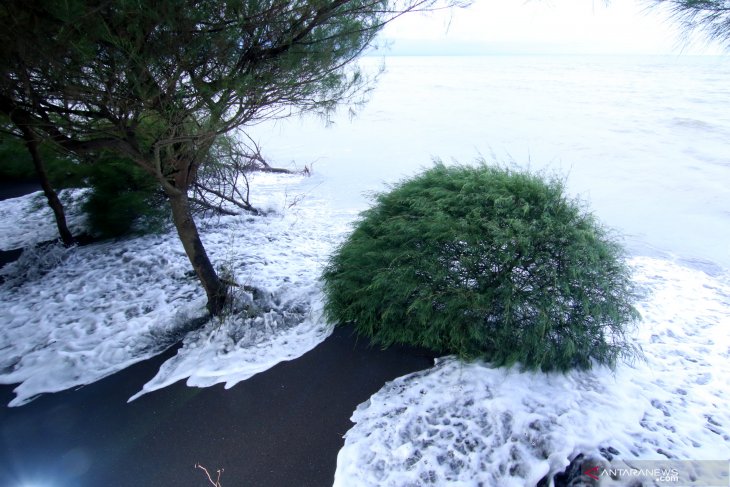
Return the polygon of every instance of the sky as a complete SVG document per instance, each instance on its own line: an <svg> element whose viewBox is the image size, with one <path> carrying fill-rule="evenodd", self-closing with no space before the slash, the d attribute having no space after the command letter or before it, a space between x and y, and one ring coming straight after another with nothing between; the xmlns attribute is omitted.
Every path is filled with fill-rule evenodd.
<svg viewBox="0 0 730 487"><path fill-rule="evenodd" d="M669 18L667 12L655 7L650 8L647 0L528 0L476 0L470 7L426 14L409 14L398 19L387 26L382 36L391 45L385 54L398 55L441 54L636 54L720 54L724 52L719 46L710 44L702 35L696 35L694 41L688 44L677 21Z"/></svg>

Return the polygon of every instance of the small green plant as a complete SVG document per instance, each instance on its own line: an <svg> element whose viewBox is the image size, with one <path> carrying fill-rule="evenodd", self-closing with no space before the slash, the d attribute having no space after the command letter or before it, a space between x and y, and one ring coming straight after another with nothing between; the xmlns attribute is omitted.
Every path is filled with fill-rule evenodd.
<svg viewBox="0 0 730 487"><path fill-rule="evenodd" d="M36 180L38 177L25 144L20 138L6 134L0 133L0 181L17 181ZM64 154L52 149L49 144L41 144L40 151L50 183L55 189L59 189L83 186L83 176L84 170L82 164L70 155Z"/></svg>
<svg viewBox="0 0 730 487"><path fill-rule="evenodd" d="M91 187L91 191L82 209L88 216L92 233L104 238L111 238L133 233L148 233L156 231L163 227L168 216L168 206L162 193L156 182L148 177L143 170L128 160L108 154L101 154L94 162L86 165L87 184Z"/></svg>
<svg viewBox="0 0 730 487"><path fill-rule="evenodd" d="M168 214L166 201L158 185L140 168L131 161L108 153L102 153L82 160L54 149L48 144L41 144L40 150L51 187L55 189L82 187L92 187L80 209L88 215L92 233L103 238L116 237L132 233L147 233L155 231L164 226ZM24 142L17 137L5 134L0 137L0 179L11 181L33 180L38 178ZM40 206L46 206L46 200L40 200Z"/></svg>
<svg viewBox="0 0 730 487"><path fill-rule="evenodd" d="M439 353L453 353L467 359L482 357L499 366L519 363L527 369L562 370L591 367L593 361L614 366L618 357L631 358L638 353L625 336L626 325L640 318L632 303L634 293L621 246L578 201L567 196L561 179L489 165L447 167L437 161L436 166L419 176L396 185L390 192L377 195L374 206L363 213L353 232L331 258L323 274L326 318L339 324L354 323L357 331L383 346L399 343L421 346Z"/></svg>

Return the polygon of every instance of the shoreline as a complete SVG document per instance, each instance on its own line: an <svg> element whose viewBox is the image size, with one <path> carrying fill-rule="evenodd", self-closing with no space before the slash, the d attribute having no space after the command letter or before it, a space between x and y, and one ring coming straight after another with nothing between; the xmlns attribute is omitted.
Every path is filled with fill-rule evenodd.
<svg viewBox="0 0 730 487"><path fill-rule="evenodd" d="M0 184L0 201L23 196L38 191L42 189L39 182L35 181L26 181L8 182L2 181ZM18 259L23 249L11 249L9 250L0 250L0 268ZM2 281L0 278L0 284Z"/></svg>
<svg viewBox="0 0 730 487"><path fill-rule="evenodd" d="M208 485L204 472L193 467L198 462L212 472L223 467L222 486L332 486L338 453L344 442L343 434L353 426L349 419L356 407L380 389L387 381L433 365L433 357L427 352L398 346L382 352L354 336L351 327L338 327L325 341L296 360L281 363L227 390L221 384L203 389L187 386L181 381L127 403L127 399L140 390L166 360L175 355L179 344L156 356L86 386L40 396L25 406L8 408L15 385L0 385L0 400L4 401L0 414L0 484L12 486L33 483L86 487L155 485L194 486ZM37 186L15 187L4 182L0 187L0 200L37 190Z"/></svg>
<svg viewBox="0 0 730 487"><path fill-rule="evenodd" d="M390 380L433 365L433 358L421 351L399 347L381 351L356 338L349 327L338 327L323 343L296 360L281 363L227 390L221 384L201 389L187 386L181 381L160 390L149 393L130 403L126 402L157 370L164 361L174 355L177 347L92 384L77 389L43 395L26 405L15 408L4 406L1 412L0 485L15 485L23 481L52 481L58 485L135 487L141 485L206 486L203 471L192 468L197 462L212 471L223 467L222 486L331 486L334 478L337 455L344 443L343 435L352 425L349 419L353 411ZM9 402L14 386L2 385L0 389L0 400Z"/></svg>

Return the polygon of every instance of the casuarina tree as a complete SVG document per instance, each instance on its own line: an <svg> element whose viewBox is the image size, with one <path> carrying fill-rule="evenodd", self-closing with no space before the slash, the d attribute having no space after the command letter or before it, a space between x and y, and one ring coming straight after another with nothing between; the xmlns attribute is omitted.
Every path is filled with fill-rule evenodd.
<svg viewBox="0 0 730 487"><path fill-rule="evenodd" d="M718 41L730 48L730 1L726 0L652 0L655 5L668 7L675 18L679 20L688 31L696 30L705 32L710 38Z"/></svg>
<svg viewBox="0 0 730 487"><path fill-rule="evenodd" d="M187 255L208 296L208 308L213 315L220 312L227 297L227 285L218 277L201 241L192 213L189 192L202 162L216 138L240 126L305 111L328 112L341 102L357 102L370 82L353 63L373 41L383 26L405 12L435 7L435 0L67 0L29 0L3 2L0 6L0 113L8 114L24 131L74 152L112 151L132 160L162 187L170 203L174 225Z"/></svg>

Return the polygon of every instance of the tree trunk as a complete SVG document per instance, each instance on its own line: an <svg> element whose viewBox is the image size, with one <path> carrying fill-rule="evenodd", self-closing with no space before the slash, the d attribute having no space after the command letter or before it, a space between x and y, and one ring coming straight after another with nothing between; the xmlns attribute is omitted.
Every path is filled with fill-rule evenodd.
<svg viewBox="0 0 730 487"><path fill-rule="evenodd" d="M171 205L173 220L184 249L198 277L206 292L208 299L207 307L210 313L215 316L220 314L227 299L227 287L218 277L208 257L199 235L197 227L192 216L188 197L186 191L182 191L177 194L168 193Z"/></svg>
<svg viewBox="0 0 730 487"><path fill-rule="evenodd" d="M57 227L63 244L67 247L73 245L75 241L67 225L64 209L56 193L53 189L50 183L41 157L38 148L39 144L34 132L27 126L23 125L19 125L27 148L31 156L35 170L49 205L53 211Z"/></svg>

